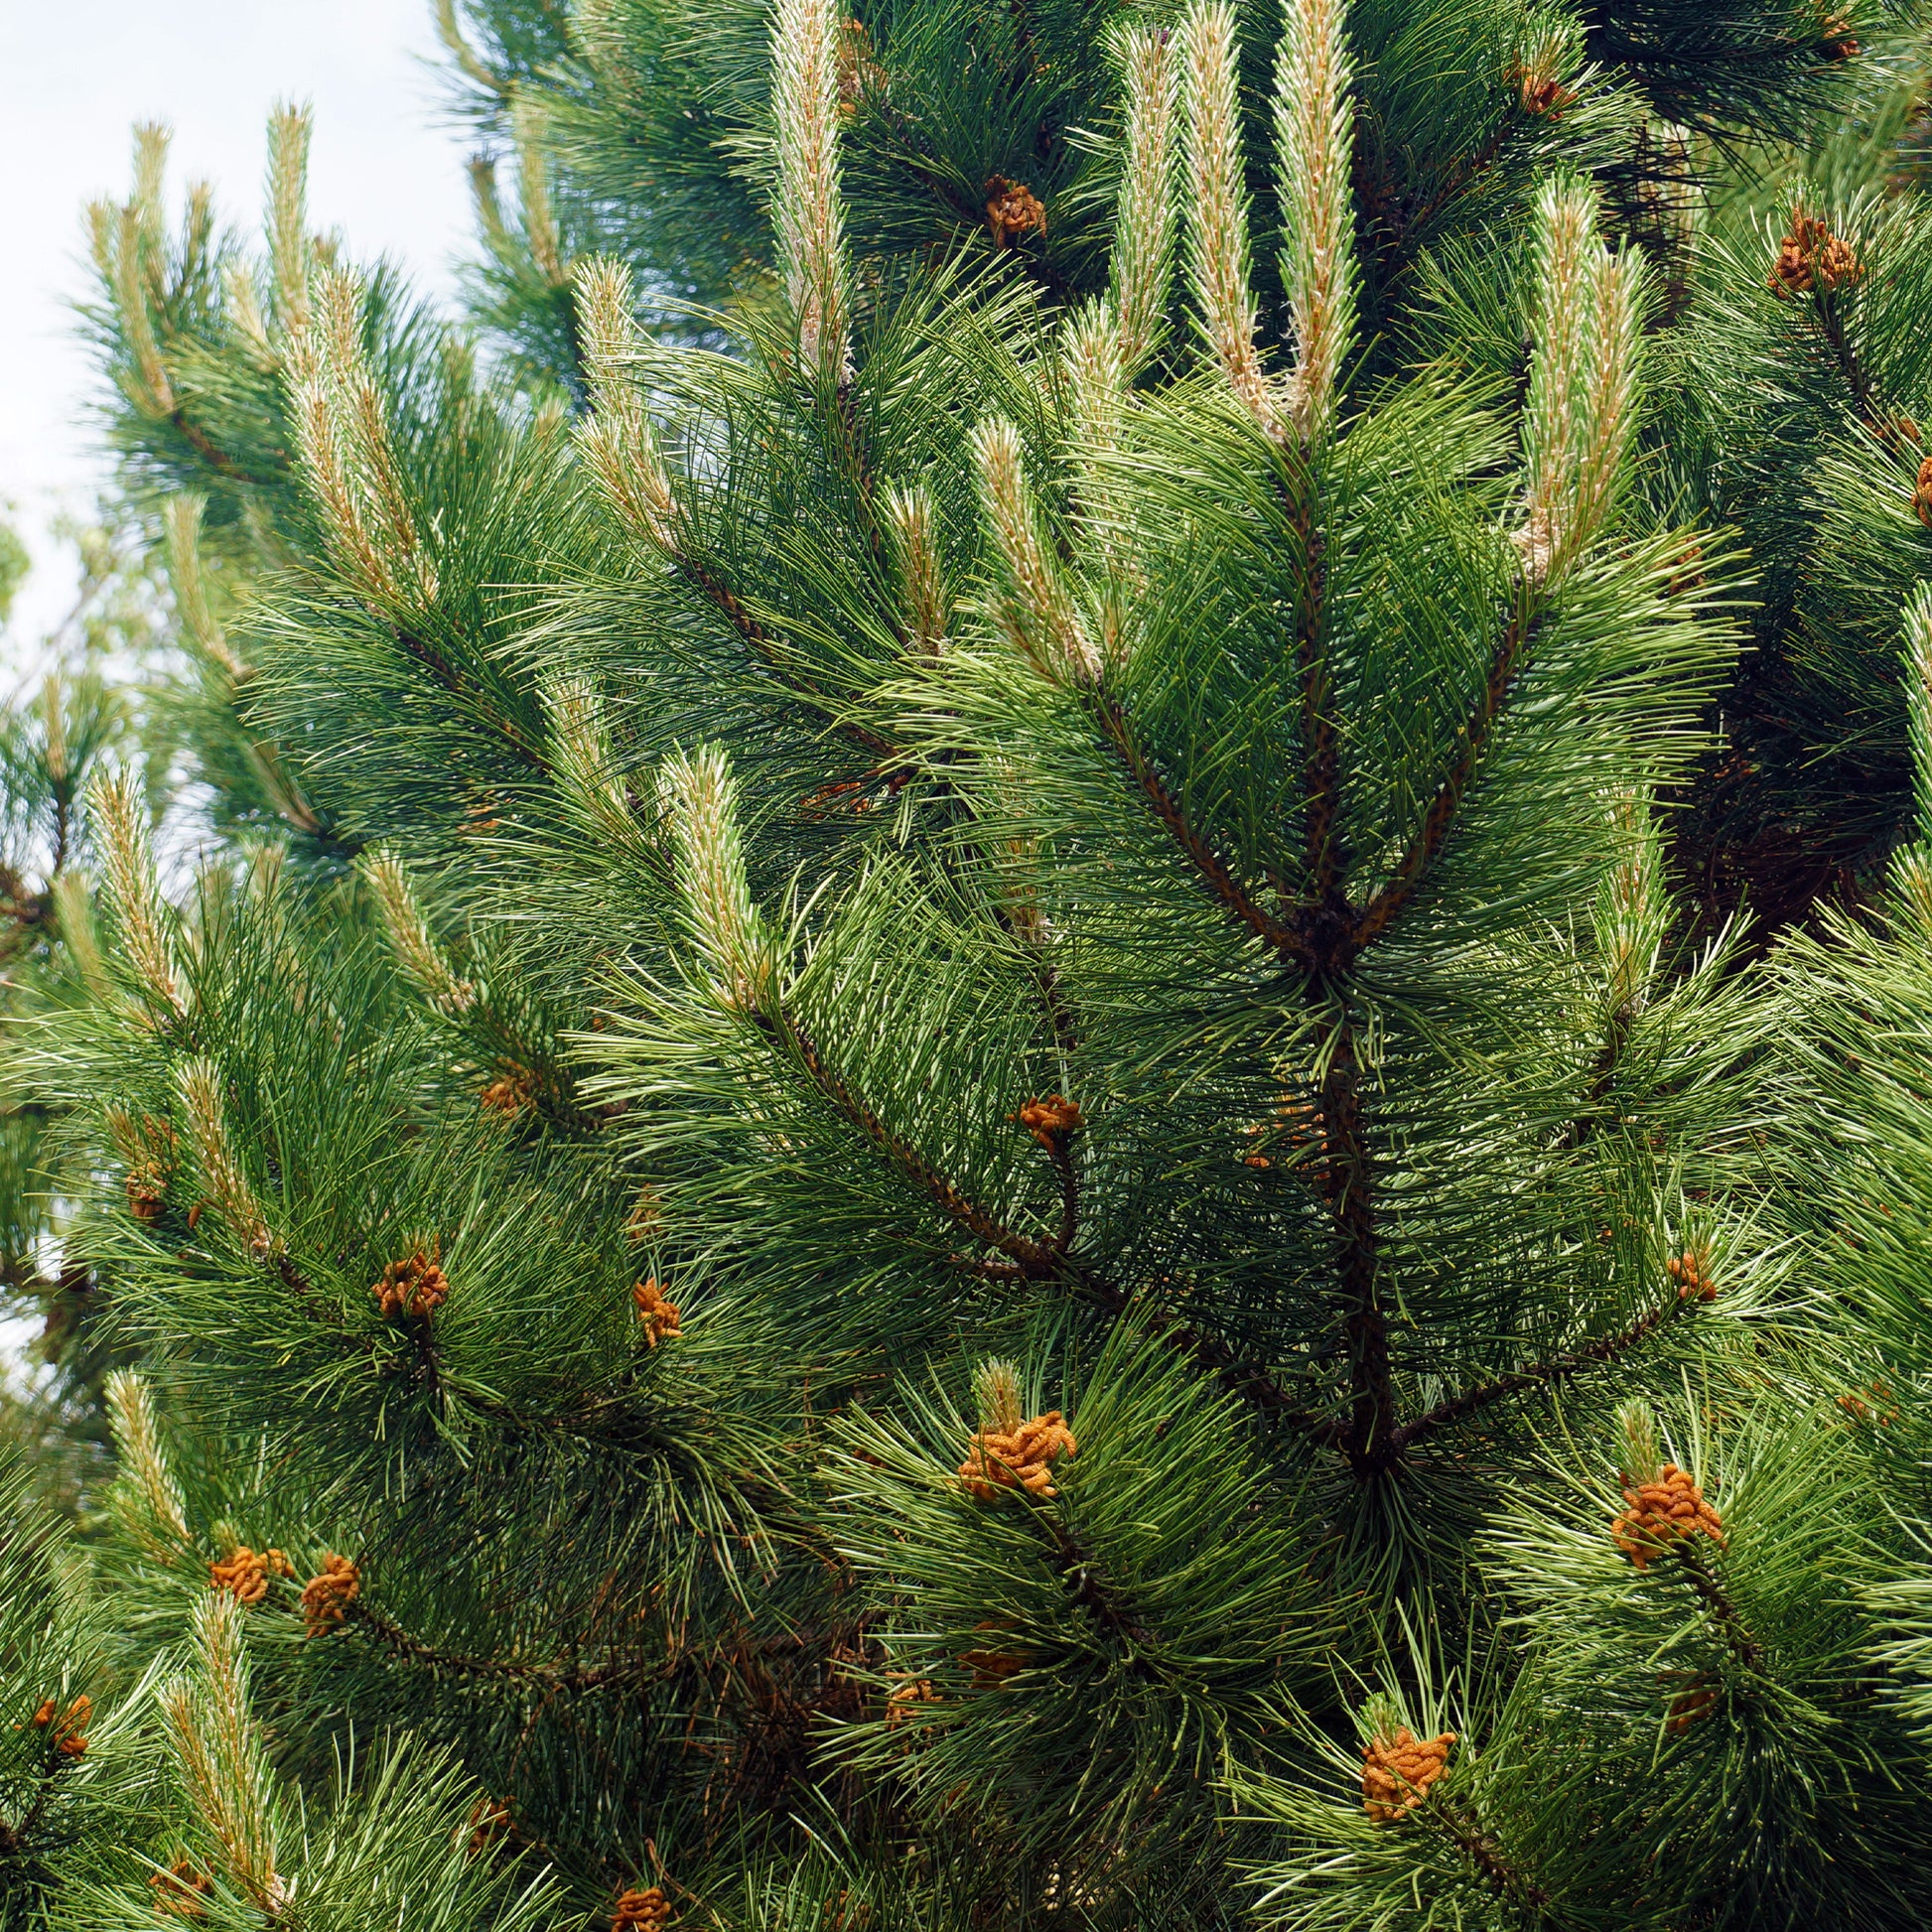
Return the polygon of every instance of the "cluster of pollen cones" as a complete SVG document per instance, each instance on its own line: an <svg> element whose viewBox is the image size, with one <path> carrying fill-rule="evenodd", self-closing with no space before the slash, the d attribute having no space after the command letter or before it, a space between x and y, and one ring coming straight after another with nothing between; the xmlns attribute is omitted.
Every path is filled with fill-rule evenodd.
<svg viewBox="0 0 1932 1932"><path fill-rule="evenodd" d="M1401 1726L1391 1735L1377 1736L1366 1748L1362 1773L1363 1804L1371 1820L1380 1823L1392 1822L1423 1803L1432 1784L1446 1772L1449 1750L1456 1740L1454 1733L1443 1733L1429 1740L1418 1740L1407 1726Z"/></svg>
<svg viewBox="0 0 1932 1932"><path fill-rule="evenodd" d="M1615 1518L1611 1532L1619 1549L1640 1571L1669 1544L1702 1533L1724 1548L1725 1538L1721 1516L1706 1500L1699 1484L1675 1463L1666 1462L1653 1480L1621 1491L1628 1507Z"/></svg>
<svg viewBox="0 0 1932 1932"><path fill-rule="evenodd" d="M1077 1444L1060 1411L1056 1410L1018 1423L1011 1430L985 1429L975 1432L966 1457L957 1472L964 1488L979 1501L991 1500L1001 1487L1017 1487L1048 1499L1058 1493L1051 1480L1051 1464L1060 1454L1074 1455Z"/></svg>

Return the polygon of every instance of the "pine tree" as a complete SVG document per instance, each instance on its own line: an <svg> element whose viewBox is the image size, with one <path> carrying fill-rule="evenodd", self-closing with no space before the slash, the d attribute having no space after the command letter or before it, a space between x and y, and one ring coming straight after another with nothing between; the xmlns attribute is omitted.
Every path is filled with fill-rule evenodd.
<svg viewBox="0 0 1932 1932"><path fill-rule="evenodd" d="M166 774L174 740L147 682L165 641L158 573L127 506L109 503L98 523L58 518L54 533L72 549L78 566L78 592L61 623L34 648L16 630L3 637L23 677L21 695L0 714L0 1022L14 1030L86 999L104 982L82 860L84 793L94 772L120 759ZM79 1252L62 1244L71 1204L48 1189L45 1157L61 1118L12 1053L0 1059L0 1317L43 1321L29 1364L0 1366L0 1441L69 1514L88 1510L102 1473L106 1435L99 1391L116 1353L100 1311L94 1275ZM0 527L0 624L33 563L24 543Z"/></svg>
<svg viewBox="0 0 1932 1932"><path fill-rule="evenodd" d="M1909 1928L1923 1919L1932 1637L1923 1261L1932 1213L1923 1036L1932 893L1932 550L1923 21L1762 4L1074 7L683 8L658 0L443 0L483 243L457 323L308 228L303 113L275 114L262 249L218 227L206 190L168 232L160 132L139 132L133 197L91 214L124 487L167 550L181 664L164 707L209 808L195 876L156 864L152 783L108 759L75 795L101 939L66 943L88 990L18 1017L9 1043L59 1139L44 1161L136 1368L115 1374L113 1529L84 1557L22 1503L6 1542L0 1859L9 1924L665 1928Z"/></svg>

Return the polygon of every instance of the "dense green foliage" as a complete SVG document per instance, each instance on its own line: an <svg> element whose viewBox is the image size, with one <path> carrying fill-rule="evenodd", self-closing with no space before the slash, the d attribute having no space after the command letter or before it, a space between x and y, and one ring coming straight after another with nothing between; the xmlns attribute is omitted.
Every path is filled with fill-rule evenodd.
<svg viewBox="0 0 1932 1932"><path fill-rule="evenodd" d="M220 226L201 190L170 227L158 131L138 134L134 195L91 215L124 498L167 560L173 651L137 691L72 678L8 726L3 776L24 976L7 1008L9 1280L107 1310L115 1478L72 1533L10 1495L0 1621L0 1925L742 1929L1890 1928L1923 1921L1932 1764L1932 430L1925 21L1740 1L1244 7L444 0L457 104L476 135L481 247L456 321L307 231L304 116L275 115L262 249Z"/></svg>

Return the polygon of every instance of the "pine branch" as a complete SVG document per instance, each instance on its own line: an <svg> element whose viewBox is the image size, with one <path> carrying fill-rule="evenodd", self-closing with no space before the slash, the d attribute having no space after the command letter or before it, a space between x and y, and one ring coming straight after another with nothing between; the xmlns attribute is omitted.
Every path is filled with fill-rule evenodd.
<svg viewBox="0 0 1932 1932"><path fill-rule="evenodd" d="M1442 176L1433 193L1413 207L1388 164L1387 147L1369 127L1369 108L1358 100L1355 110L1357 129L1351 148L1353 186L1372 255L1377 303L1387 312L1390 293L1406 267L1416 233L1427 234L1428 226L1445 207L1481 178L1500 157L1511 130L1505 113L1479 148L1457 159Z"/></svg>
<svg viewBox="0 0 1932 1932"><path fill-rule="evenodd" d="M50 1725L43 1760L30 1803L17 1826L11 1827L0 1817L0 1856L15 1855L37 1835L66 1771L78 1761L75 1757L62 1749L58 1725Z"/></svg>
<svg viewBox="0 0 1932 1932"><path fill-rule="evenodd" d="M410 1635L402 1627L358 1599L345 1607L345 1620L358 1625L395 1657L458 1677L539 1685L551 1689L574 1692L596 1690L615 1684L631 1687L670 1680L689 1668L706 1668L709 1660L689 1650L681 1650L668 1661L614 1656L597 1663L528 1663L441 1650ZM750 1654L761 1657L783 1657L849 1641L865 1630L862 1621L824 1632L806 1629L764 1637L750 1647Z"/></svg>
<svg viewBox="0 0 1932 1932"><path fill-rule="evenodd" d="M1553 1902L1551 1894L1515 1867L1490 1833L1471 1814L1453 1800L1444 1796L1428 1807L1426 1815L1441 1828L1498 1893L1514 1903L1542 1911Z"/></svg>
<svg viewBox="0 0 1932 1932"><path fill-rule="evenodd" d="M177 405L164 419L187 441L204 463L217 475L227 480L248 483L258 482L221 452L205 430L190 418L184 407Z"/></svg>
<svg viewBox="0 0 1932 1932"><path fill-rule="evenodd" d="M1330 689L1326 656L1320 641L1325 587L1324 542L1306 501L1296 503L1293 514L1304 555L1304 579L1298 619L1297 658L1303 684L1302 722L1305 753L1304 776L1307 873L1312 899L1324 906L1337 897L1345 858L1336 832L1339 803L1339 743L1328 707Z"/></svg>
<svg viewBox="0 0 1932 1932"><path fill-rule="evenodd" d="M1396 1434L1397 1449L1404 1449L1442 1430L1510 1397L1536 1389L1551 1388L1589 1370L1606 1365L1647 1339L1689 1306L1685 1298L1674 1294L1670 1300L1648 1311L1626 1329L1593 1340L1571 1354L1512 1373L1473 1388L1405 1424Z"/></svg>
<svg viewBox="0 0 1932 1932"><path fill-rule="evenodd" d="M1128 718L1117 701L1103 691L1095 690L1082 694L1101 731L1157 817L1229 916L1284 957L1309 966L1314 962L1303 934L1293 926L1275 918L1256 904L1209 843L1197 833L1135 740Z"/></svg>
<svg viewBox="0 0 1932 1932"><path fill-rule="evenodd" d="M1710 1611L1725 1641L1746 1669L1758 1670L1764 1662L1764 1648L1745 1625L1736 1605L1708 1568L1701 1553L1692 1547L1691 1538L1676 1538L1670 1547L1693 1589Z"/></svg>
<svg viewBox="0 0 1932 1932"><path fill-rule="evenodd" d="M1042 957L1036 963L1036 977L1057 1049L1064 1056L1069 1056L1078 1049L1079 1037L1073 1012L1067 1001L1055 968Z"/></svg>
<svg viewBox="0 0 1932 1932"><path fill-rule="evenodd" d="M1340 809L1338 759L1332 729L1324 720L1325 682L1319 639L1321 569L1319 536L1302 512L1306 564L1299 655L1304 674L1305 762L1310 876L1318 897L1296 913L1302 953L1311 966L1306 993L1317 1010L1338 999L1319 1102L1325 1142L1320 1183L1328 1204L1353 1389L1348 1423L1334 1438L1358 1477L1369 1478L1390 1469L1417 1436L1417 1425L1399 1425L1386 1311L1381 1303L1372 1172L1345 976L1359 954L1391 927L1449 834L1538 621L1519 605L1493 653L1481 698L1463 733L1464 746L1389 884L1356 915L1348 907L1340 882L1343 859L1334 836Z"/></svg>
<svg viewBox="0 0 1932 1932"><path fill-rule="evenodd" d="M1620 1008L1611 1018L1604 1040L1592 1064L1580 1110L1567 1127L1559 1144L1564 1150L1573 1151L1583 1148L1596 1131L1603 1104L1611 1089L1631 1033L1631 1015Z"/></svg>
<svg viewBox="0 0 1932 1932"><path fill-rule="evenodd" d="M1329 1209L1353 1390L1348 1423L1335 1439L1357 1476L1366 1478L1386 1471L1400 1454L1387 1316L1380 1296L1379 1241L1373 1204L1371 1163L1363 1119L1353 1028L1344 994L1322 1082L1320 1108L1326 1144L1321 1179Z"/></svg>
<svg viewBox="0 0 1932 1932"><path fill-rule="evenodd" d="M488 700L478 680L449 661L435 646L411 630L399 628L393 632L397 645L413 660L422 666L442 690L477 711L528 767L547 774L550 768L547 759L536 748L521 725Z"/></svg>
<svg viewBox="0 0 1932 1932"><path fill-rule="evenodd" d="M900 748L848 716L834 702L784 664L779 642L751 613L734 591L702 560L680 549L672 556L679 573L726 618L761 663L796 698L822 713L838 729L883 762L902 763Z"/></svg>
<svg viewBox="0 0 1932 1932"><path fill-rule="evenodd" d="M1146 1653L1156 1644L1153 1635L1126 1604L1119 1599L1095 1559L1081 1544L1051 1507L1036 1512L1052 1540L1063 1583L1072 1601L1124 1648L1123 1666L1131 1675L1155 1680L1164 1675Z"/></svg>
<svg viewBox="0 0 1932 1932"><path fill-rule="evenodd" d="M872 1110L825 1061L810 1034L790 1015L769 1016L760 1012L754 1017L768 1038L788 1043L822 1095L948 1217L983 1244L1006 1256L1024 1278L1036 1281L1079 1269L1067 1256L1009 1227L962 1192L915 1150L886 1127Z"/></svg>
<svg viewBox="0 0 1932 1932"><path fill-rule="evenodd" d="M857 394L852 380L840 380L833 394L833 416L838 429L837 441L851 482L857 490L867 543L876 563L885 569L890 563L890 548L876 509L876 480L869 453L869 440L857 409ZM886 615L902 648L906 641L897 617L889 611Z"/></svg>
<svg viewBox="0 0 1932 1932"><path fill-rule="evenodd" d="M1303 551L1297 655L1303 678L1303 793L1306 803L1307 868L1312 902L1298 909L1295 922L1311 969L1303 987L1306 1002L1317 1014L1326 1008L1334 1019L1318 1101L1325 1148L1318 1178L1328 1205L1352 1388L1348 1419L1331 1437L1359 1479L1389 1467L1396 1455L1396 1404L1386 1312L1381 1304L1371 1159L1366 1138L1349 992L1340 982L1361 948L1360 921L1351 914L1342 883L1343 855L1338 834L1342 802L1338 741L1327 712L1328 680L1321 630L1326 566L1311 496L1306 486L1288 504Z"/></svg>
<svg viewBox="0 0 1932 1932"><path fill-rule="evenodd" d="M1072 1157L1070 1134L1056 1133L1048 1136L1048 1154L1058 1179L1061 1198L1061 1215L1059 1227L1050 1245L1055 1254L1066 1255L1077 1233L1079 1209L1078 1175Z"/></svg>
<svg viewBox="0 0 1932 1932"><path fill-rule="evenodd" d="M1189 1328L1163 1328L1233 1391L1322 1441L1344 1449L1359 1475L1374 1474L1393 1460L1397 1414L1385 1314L1380 1305L1369 1159L1363 1127L1352 1026L1344 1006L1324 1081L1321 1112L1328 1133L1324 1182L1339 1255L1356 1393L1347 1425L1316 1420L1293 1402L1271 1375ZM1332 830L1339 811L1339 757L1335 735L1323 720L1319 632L1322 579L1319 537L1304 518L1310 577L1304 591L1300 653L1305 667L1311 870L1329 887L1321 902L1299 909L1295 925L1274 918L1255 903L1211 846L1199 836L1139 746L1119 702L1099 688L1082 692L1087 707L1153 810L1232 920L1308 971L1311 997L1326 999L1330 976L1345 970L1360 949L1359 925L1340 897L1340 854ZM1484 720L1499 709L1517 653L1512 629L1505 662L1492 668L1485 694ZM1434 835L1440 843L1474 764L1467 758ZM1122 1311L1128 1299L1107 1287Z"/></svg>
<svg viewBox="0 0 1932 1932"><path fill-rule="evenodd" d="M1340 1442L1340 1427L1304 1409L1273 1374L1261 1364L1245 1358L1216 1338L1160 1313L1149 1317L1155 1333L1176 1349L1191 1356L1200 1367L1213 1374L1225 1390L1279 1422L1331 1447ZM1125 1312L1131 1300L1121 1295L1114 1311Z"/></svg>
<svg viewBox="0 0 1932 1932"><path fill-rule="evenodd" d="M313 1294L313 1285L300 1271L285 1250L275 1258L275 1266L279 1279L298 1297L307 1297ZM339 1316L329 1316L336 1325L341 1325Z"/></svg>
<svg viewBox="0 0 1932 1932"><path fill-rule="evenodd" d="M1228 916L1284 958L1324 979L1345 972L1362 950L1383 935L1398 917L1445 842L1504 706L1521 657L1540 627L1541 616L1518 606L1494 651L1481 696L1462 732L1463 750L1440 785L1420 828L1389 881L1357 914L1347 903L1340 882L1346 859L1335 831L1340 817L1339 746L1326 710L1327 684L1319 630L1324 574L1320 534L1303 519L1307 571L1298 635L1298 661L1302 670L1308 866L1312 895L1286 921L1269 914L1252 898L1211 844L1197 832L1139 745L1120 703L1101 690L1082 693L1090 712L1145 799Z"/></svg>
<svg viewBox="0 0 1932 1932"><path fill-rule="evenodd" d="M1898 412L1889 408L1848 335L1838 293L1826 289L1813 298L1813 316L1831 353L1834 366L1849 391L1853 407L1863 427L1886 449L1897 455L1919 456L1918 443L1906 434Z"/></svg>
<svg viewBox="0 0 1932 1932"><path fill-rule="evenodd" d="M24 878L0 861L0 916L11 921L21 930L13 938L23 943L27 932L47 925L53 909L53 898L50 893L33 893ZM58 872L62 864L58 857L51 871Z"/></svg>
<svg viewBox="0 0 1932 1932"><path fill-rule="evenodd" d="M1005 906L995 906L993 916L1003 931L1027 951L1057 1052L1068 1059L1078 1050L1079 1038L1075 1018L1043 940L1037 936L1028 918Z"/></svg>
<svg viewBox="0 0 1932 1932"><path fill-rule="evenodd" d="M1524 652L1540 627L1541 613L1531 614L1520 600L1493 653L1481 697L1461 733L1464 742L1459 757L1442 782L1425 816L1423 826L1404 854L1388 884L1372 897L1355 924L1354 943L1358 951L1383 934L1405 908L1425 873L1442 848L1464 795L1477 770L1491 731L1506 702L1513 677Z"/></svg>
<svg viewBox="0 0 1932 1932"><path fill-rule="evenodd" d="M443 1651L416 1638L358 1599L345 1607L344 1619L363 1629L394 1656L455 1676L520 1683L534 1683L564 1689L592 1689L611 1682L661 1676L662 1665L642 1671L636 1663L612 1661L593 1666L534 1664Z"/></svg>
<svg viewBox="0 0 1932 1932"><path fill-rule="evenodd" d="M960 1264L987 1280L1061 1282L1108 1314L1125 1315L1135 1305L1135 1298L1058 1244L1038 1242L1011 1228L965 1194L886 1125L825 1061L810 1035L790 1017L753 1016L769 1040L787 1043L824 1097L943 1212L984 1245L1007 1257L1006 1264L967 1261ZM1334 1428L1308 1414L1262 1365L1245 1360L1216 1339L1157 1311L1149 1320L1165 1341L1192 1357L1231 1392L1287 1424L1322 1440L1334 1440Z"/></svg>

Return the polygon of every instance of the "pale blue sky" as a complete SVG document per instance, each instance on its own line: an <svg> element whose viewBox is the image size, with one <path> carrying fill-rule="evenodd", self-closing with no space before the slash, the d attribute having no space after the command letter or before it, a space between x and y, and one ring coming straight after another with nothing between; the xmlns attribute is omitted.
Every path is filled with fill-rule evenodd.
<svg viewBox="0 0 1932 1932"><path fill-rule="evenodd" d="M252 231L259 226L265 113L281 97L312 99L317 114L310 207L317 227L341 227L355 254L387 252L413 263L426 289L448 288L451 259L465 248L470 228L464 138L443 116L438 78L424 63L438 52L428 0L0 0L0 495L20 505L28 538L45 557L44 515L60 493L82 500L100 463L85 414L92 380L64 304L80 291L80 207L88 199L127 193L130 126L138 119L165 119L176 131L170 182L177 193L192 178L211 179L224 214ZM62 611L70 586L57 568L38 569L9 629L16 658Z"/></svg>

